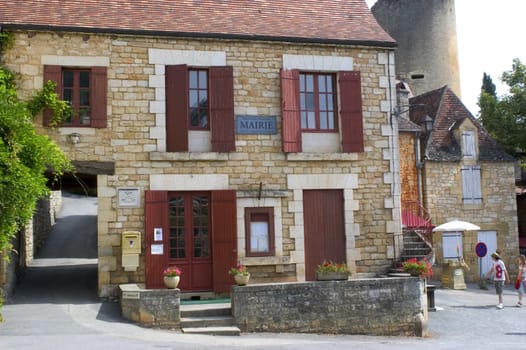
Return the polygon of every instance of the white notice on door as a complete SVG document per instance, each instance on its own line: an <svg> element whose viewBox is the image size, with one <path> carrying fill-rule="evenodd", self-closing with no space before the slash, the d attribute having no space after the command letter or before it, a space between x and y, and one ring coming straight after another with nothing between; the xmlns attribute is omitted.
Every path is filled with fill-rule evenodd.
<svg viewBox="0 0 526 350"><path fill-rule="evenodd" d="M163 244L152 244L151 247L151 255L163 255L164 247L163 249Z"/></svg>

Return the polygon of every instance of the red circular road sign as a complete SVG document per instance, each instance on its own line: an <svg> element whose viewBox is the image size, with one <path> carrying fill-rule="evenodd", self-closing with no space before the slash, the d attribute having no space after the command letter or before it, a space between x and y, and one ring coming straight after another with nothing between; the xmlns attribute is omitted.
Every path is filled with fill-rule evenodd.
<svg viewBox="0 0 526 350"><path fill-rule="evenodd" d="M482 258L486 256L487 252L487 247L485 243L484 242L480 242L476 244L475 249L476 255L480 258Z"/></svg>

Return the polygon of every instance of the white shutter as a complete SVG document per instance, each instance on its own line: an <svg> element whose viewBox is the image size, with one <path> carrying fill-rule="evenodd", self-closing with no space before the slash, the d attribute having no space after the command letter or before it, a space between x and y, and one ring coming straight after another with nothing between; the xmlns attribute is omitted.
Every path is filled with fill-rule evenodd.
<svg viewBox="0 0 526 350"><path fill-rule="evenodd" d="M462 134L462 144L463 154L464 158L474 159L475 157L475 132L470 130L471 131L464 131Z"/></svg>
<svg viewBox="0 0 526 350"><path fill-rule="evenodd" d="M462 241L462 232L445 232L442 234L443 254L443 259L455 259L463 256Z"/></svg>
<svg viewBox="0 0 526 350"><path fill-rule="evenodd" d="M473 166L469 167L465 166L461 168L462 174L463 198L464 204L478 204L482 203L481 185L480 170L480 166Z"/></svg>

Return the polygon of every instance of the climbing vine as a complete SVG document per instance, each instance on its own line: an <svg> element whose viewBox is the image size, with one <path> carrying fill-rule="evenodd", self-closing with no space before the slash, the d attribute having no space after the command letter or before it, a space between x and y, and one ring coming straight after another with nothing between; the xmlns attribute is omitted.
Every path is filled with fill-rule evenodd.
<svg viewBox="0 0 526 350"><path fill-rule="evenodd" d="M0 252L9 251L11 247L11 241L16 235L31 219L38 199L45 197L49 192L47 185L48 180L44 173L51 171L56 179L66 172L72 172L74 169L70 161L57 145L46 135L42 135L37 133L33 123L35 116L46 108L51 108L53 112L53 119L55 126L59 123L62 115L68 111L69 107L65 101L60 100L54 90L55 86L50 81L28 101L21 101L18 97L17 88L17 74L0 64L0 218ZM0 32L0 55L13 46L14 41L12 33Z"/></svg>

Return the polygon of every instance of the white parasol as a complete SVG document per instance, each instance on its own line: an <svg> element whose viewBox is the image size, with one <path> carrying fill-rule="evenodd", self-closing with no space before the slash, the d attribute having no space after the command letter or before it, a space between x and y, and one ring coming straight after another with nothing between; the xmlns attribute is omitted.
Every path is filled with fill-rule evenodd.
<svg viewBox="0 0 526 350"><path fill-rule="evenodd" d="M480 230L480 227L474 224L464 221L457 220L453 220L446 223L440 225L436 227L431 231L435 232L439 231L442 232L463 231L475 231Z"/></svg>

